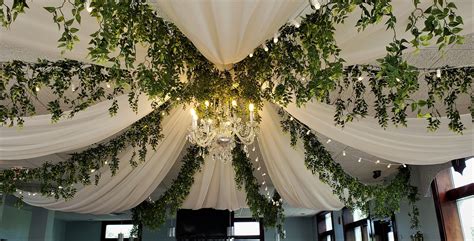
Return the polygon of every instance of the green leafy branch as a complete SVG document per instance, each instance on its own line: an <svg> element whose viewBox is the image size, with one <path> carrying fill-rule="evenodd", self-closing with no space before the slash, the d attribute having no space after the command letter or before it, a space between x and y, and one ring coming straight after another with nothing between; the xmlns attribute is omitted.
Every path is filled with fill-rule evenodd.
<svg viewBox="0 0 474 241"><path fill-rule="evenodd" d="M340 164L334 161L331 155L325 148L311 129L294 118L282 109L278 111L282 118L281 123L283 131L289 133L291 137L291 144L294 145L299 141L303 142L305 153L305 166L314 174L318 174L320 180L331 187L334 193L346 207L353 209L359 209L367 213L370 208L370 213L377 217L389 217L400 209L400 203L405 197L413 207L418 199L418 192L416 187L410 185L410 172L409 168L401 167L395 177L390 180L385 180L386 183L382 184L368 185L351 176L344 171ZM417 223L418 213L411 213L412 223Z"/></svg>
<svg viewBox="0 0 474 241"><path fill-rule="evenodd" d="M268 200L265 196L260 193L260 185L254 174L254 168L250 160L242 147L242 144L238 143L232 152L233 156L232 165L234 166L235 176L235 180L239 189L245 188L247 204L252 212L252 216L256 219L262 217L265 227L276 227L279 233L284 236L283 227L284 216L282 202L279 195L276 191L271 200Z"/></svg>
<svg viewBox="0 0 474 241"><path fill-rule="evenodd" d="M0 172L0 191L4 194L13 194L26 183L37 183L40 187L40 193L45 196L51 196L57 199L62 198L68 199L73 197L76 192L75 184L90 185L93 178L96 186L100 179L103 167L108 166L113 176L118 169L120 161L118 157L121 152L128 148L132 149L132 155L129 161L131 166L135 167L145 159L150 147L154 150L162 137L161 132L161 118L170 108L170 104L164 104L132 125L123 133L107 142L98 144L79 153L73 153L68 160L54 164L47 162L40 167L31 169L5 169Z"/></svg>

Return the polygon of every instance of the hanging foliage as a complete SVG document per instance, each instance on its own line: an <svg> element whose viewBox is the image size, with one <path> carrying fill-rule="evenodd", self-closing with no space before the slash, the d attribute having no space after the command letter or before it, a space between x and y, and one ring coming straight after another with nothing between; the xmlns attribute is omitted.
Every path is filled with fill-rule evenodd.
<svg viewBox="0 0 474 241"><path fill-rule="evenodd" d="M130 86L132 93L143 92L152 97L162 98L169 97L187 102L209 100L221 95L244 98L257 104L266 99L283 105L294 101L300 105L313 99L324 102L333 102L339 109L336 120L339 125L351 120L356 116L363 118L366 114L363 93L370 91L376 98L375 106L376 116L381 126L386 127L389 119L397 125L404 125L407 113L412 109L428 120L428 129L436 129L439 125L438 113L425 102L411 99L413 93L420 90L418 78L419 70L410 65L401 57L405 49L410 45L416 48L426 46L435 41L440 49L450 44L463 42L463 37L459 35L464 20L456 14L456 5L446 0L435 1L423 10L419 0L413 1L413 9L408 19L407 29L413 38L397 38L396 26L397 20L393 13L393 7L388 0L367 2L339 0L330 1L322 6L313 6L315 11L304 17L302 22L284 25L279 32L279 41L266 41L269 51L258 49L249 57L233 66L231 75L216 69L173 24L162 20L146 1L138 0L114 1L94 1L90 2L90 15L98 19L99 29L91 35L89 55L93 61L112 65L104 77L108 82L117 83L118 89L113 91L123 91L123 86ZM354 27L361 31L369 26L382 22L393 35L393 41L387 47L387 55L378 60L378 71L365 88L358 90L360 96L356 112L343 113L343 106L350 103L341 99L333 101L331 94L344 84L347 76L335 37L335 24L344 23L348 15L358 9L362 12ZM60 100L47 104L55 119L63 114L61 100L70 108L78 111L105 97L114 99L114 95L104 94L102 89L95 90L88 88L89 79L83 79L85 91L82 98L72 100L63 96L64 92L71 84L67 81L58 87L47 78L26 77L28 71L18 63L1 79L0 98L14 102L16 106L12 108L3 107L0 113L4 124L8 120L16 119L20 125L22 115L35 113L29 96L35 96L35 87L44 85L57 91L53 94ZM58 6L44 7L52 15L54 23L58 24L62 32L58 47L69 51L78 40L77 34L86 1L64 1ZM447 109L451 130L459 132L463 129L458 118L459 112L452 100L463 94L472 95L472 88L466 87L453 92L452 96L432 95L440 98L439 103ZM14 0L11 6L1 1L2 11L0 17L4 26L9 27L17 16L27 11L26 0ZM437 94L452 82L446 78L441 78L436 85L429 86ZM137 61L137 43L146 46L146 59L142 62ZM16 78L21 83L12 90L6 87ZM180 81L180 76L187 77L186 85ZM47 71L42 69L49 64L39 67L42 73ZM59 71L67 79L71 77ZM71 68L66 65L57 68ZM9 68L1 67L2 72Z"/></svg>
<svg viewBox="0 0 474 241"><path fill-rule="evenodd" d="M152 229L156 229L166 222L167 216L168 214L174 215L182 205L189 193L193 183L195 174L200 170L204 162L204 159L202 155L202 149L197 146L190 146L182 160L182 166L176 178L174 179L172 184L157 201L147 200L132 209L132 221L134 225L134 233L139 234L139 227L144 226Z"/></svg>
<svg viewBox="0 0 474 241"><path fill-rule="evenodd" d="M123 133L107 142L98 144L79 153L73 153L68 160L54 164L46 162L40 167L31 169L6 169L0 171L0 192L4 194L13 194L26 183L38 183L40 188L39 194L50 197L69 199L75 195L76 191L75 184L90 185L93 180L96 186L100 179L103 168L109 166L112 175L114 176L119 167L119 153L127 149L132 149L132 155L129 161L131 166L135 167L145 159L150 147L154 150L162 137L161 132L161 118L170 108L170 104L163 104L152 112L132 125ZM27 193L19 193L20 197Z"/></svg>
<svg viewBox="0 0 474 241"><path fill-rule="evenodd" d="M400 210L400 204L403 199L407 199L412 206L411 221L414 229L419 229L418 214L415 204L418 199L418 189L410 184L410 169L405 167L400 167L396 176L382 184L368 185L363 183L346 173L340 164L334 161L331 155L326 149L309 127L300 122L282 109L280 109L279 114L283 118L281 122L283 131L288 132L291 137L291 145L295 146L299 140L304 145L305 155L305 165L313 174L317 174L322 182L330 186L334 193L346 207L354 210L359 209L367 213L370 211L376 217L390 217L396 212Z"/></svg>
<svg viewBox="0 0 474 241"><path fill-rule="evenodd" d="M263 218L263 224L267 227L276 227L277 231L284 237L283 226L284 216L281 197L276 191L270 200L260 193L260 185L254 174L255 170L247 154L242 147L242 144L238 143L232 152L233 156L232 164L235 171L235 180L238 188L240 189L245 188L247 204L252 212L252 216L256 219Z"/></svg>

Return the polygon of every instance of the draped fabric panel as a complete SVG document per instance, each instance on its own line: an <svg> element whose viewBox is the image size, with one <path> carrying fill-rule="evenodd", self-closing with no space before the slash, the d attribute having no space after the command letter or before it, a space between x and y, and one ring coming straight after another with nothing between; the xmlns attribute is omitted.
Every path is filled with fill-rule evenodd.
<svg viewBox="0 0 474 241"><path fill-rule="evenodd" d="M304 160L304 149L300 142L294 148L290 144L290 138L288 134L282 133L279 122L280 118L273 105L266 103L261 113L262 121L260 125L259 146L270 177L274 186L285 201L292 207L306 208L316 210L336 210L342 208L343 205L336 196L334 196L330 187L319 180L318 174L314 174L305 167Z"/></svg>
<svg viewBox="0 0 474 241"><path fill-rule="evenodd" d="M462 135L452 132L446 124L450 121L445 117L441 119L442 124L436 132L430 132L426 129L427 123L425 119L415 118L408 118L407 127L401 127L397 128L393 126L389 127L385 130L381 128L376 120L369 117L349 123L343 128L334 125L333 117L335 112L333 107L315 101L307 103L304 107L298 108L295 104L291 104L285 109L296 118L307 125L314 130L326 136L344 144L381 158L395 162L418 165L438 164L447 162L454 159L461 158L474 155L474 131L470 114L462 115L461 119L466 128Z"/></svg>
<svg viewBox="0 0 474 241"><path fill-rule="evenodd" d="M188 112L181 108L177 108L163 121L163 133L165 136L154 152L150 147L146 158L146 162L133 169L128 162L132 154L131 148L125 151L119 156L120 160L119 171L112 177L108 168L103 168L102 173L102 178L97 186L91 185L82 187L72 199L67 201L63 200L57 200L41 196L24 196L24 201L30 205L42 207L53 210L72 212L98 214L104 214L123 211L134 207L150 196L170 170L176 161L186 142L187 128L181 128L191 123L191 118Z"/></svg>
<svg viewBox="0 0 474 241"><path fill-rule="evenodd" d="M183 208L192 209L209 208L235 210L247 207L246 200L246 195L244 190L239 190L236 185L234 168L232 163L224 163L219 160L214 160L210 157L206 157L202 170L195 175L195 180L188 196L183 204Z"/></svg>
<svg viewBox="0 0 474 241"><path fill-rule="evenodd" d="M23 127L10 127L0 126L0 159L5 160L15 160L39 157L51 154L70 151L88 146L107 138L117 133L135 122L152 111L151 103L145 95L140 96L138 104L138 112L136 113L130 108L127 95L117 97L119 108L118 113L111 118L108 108L113 104L110 100L104 101L76 114L73 118L62 119L55 123L51 123L51 115L41 115L30 117L25 117L25 122Z"/></svg>
<svg viewBox="0 0 474 241"><path fill-rule="evenodd" d="M206 58L218 66L226 65L239 62L266 40L272 38L279 28L302 10L308 5L308 1L304 0L283 0L233 1L211 0L184 1L166 0L162 0L156 2L158 11L163 14L172 21Z"/></svg>

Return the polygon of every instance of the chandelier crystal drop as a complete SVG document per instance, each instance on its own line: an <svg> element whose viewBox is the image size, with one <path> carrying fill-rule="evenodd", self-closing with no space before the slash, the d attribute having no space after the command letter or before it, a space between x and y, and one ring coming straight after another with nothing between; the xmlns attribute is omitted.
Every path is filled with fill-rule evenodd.
<svg viewBox="0 0 474 241"><path fill-rule="evenodd" d="M188 139L191 143L207 149L210 156L215 160L220 160L225 163L232 161L232 151L237 141L245 145L249 145L253 144L256 134L255 109L253 104L248 104L248 117L246 111L239 111L237 100L233 100L229 103L214 103L213 105L208 101L204 102L204 112L214 114L207 117L199 118L196 109L193 108L190 110L192 118L192 124L189 132Z"/></svg>

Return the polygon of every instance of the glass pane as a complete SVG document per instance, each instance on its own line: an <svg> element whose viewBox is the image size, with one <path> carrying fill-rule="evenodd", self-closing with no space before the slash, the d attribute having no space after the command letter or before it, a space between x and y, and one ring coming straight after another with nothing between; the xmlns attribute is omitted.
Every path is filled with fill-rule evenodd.
<svg viewBox="0 0 474 241"><path fill-rule="evenodd" d="M354 230L355 237L355 241L362 241L362 231L361 226L357 226Z"/></svg>
<svg viewBox="0 0 474 241"><path fill-rule="evenodd" d="M240 222L234 222L234 232L235 236L256 236L260 235L260 223L258 222L242 222L238 221Z"/></svg>
<svg viewBox="0 0 474 241"><path fill-rule="evenodd" d="M394 234L393 230L392 232L391 230L388 234L388 241L395 241Z"/></svg>
<svg viewBox="0 0 474 241"><path fill-rule="evenodd" d="M121 233L124 235L124 238L128 238L130 237L130 233L133 227L133 225L131 224L109 224L111 225L106 225L106 229L105 236L106 239L117 239L120 232Z"/></svg>
<svg viewBox="0 0 474 241"><path fill-rule="evenodd" d="M329 235L325 237L325 241L332 241L331 235Z"/></svg>
<svg viewBox="0 0 474 241"><path fill-rule="evenodd" d="M332 230L333 229L332 224L332 218L331 213L327 213L326 215L325 213L325 221L326 231Z"/></svg>
<svg viewBox="0 0 474 241"><path fill-rule="evenodd" d="M355 209L353 212L353 222L355 222L366 218L366 215L364 214L363 213L360 209Z"/></svg>
<svg viewBox="0 0 474 241"><path fill-rule="evenodd" d="M458 187L466 185L472 183L474 183L474 158L470 158L472 159L466 160L466 167L463 171L463 175L457 172L452 168L452 173L453 183L455 188Z"/></svg>
<svg viewBox="0 0 474 241"><path fill-rule="evenodd" d="M460 214L460 219L463 233L465 241L474 241L474 197L470 197L470 198L461 199L457 201L459 216Z"/></svg>

